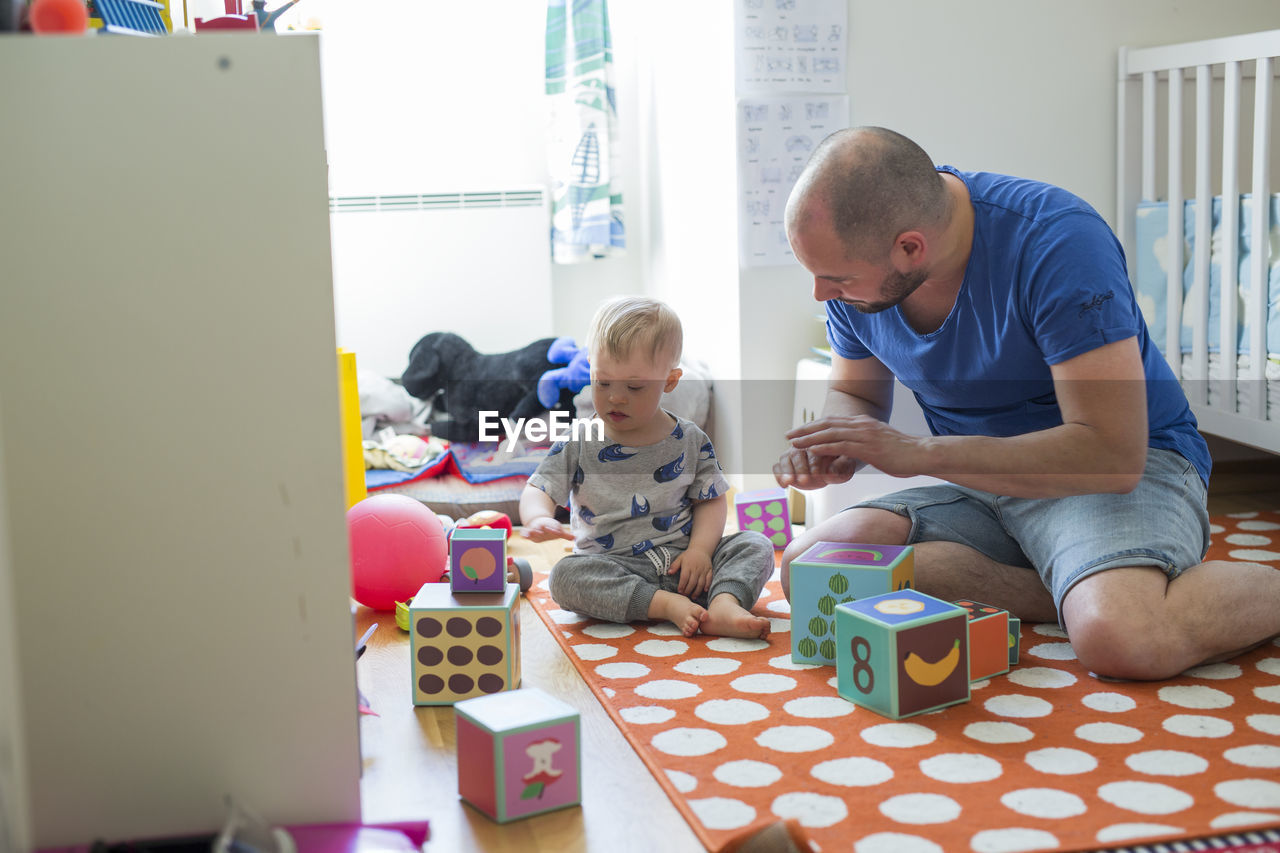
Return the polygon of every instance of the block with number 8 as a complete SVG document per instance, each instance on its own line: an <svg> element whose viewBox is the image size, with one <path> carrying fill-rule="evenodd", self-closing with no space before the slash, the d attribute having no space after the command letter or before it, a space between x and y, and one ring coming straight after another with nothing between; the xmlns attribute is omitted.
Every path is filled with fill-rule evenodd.
<svg viewBox="0 0 1280 853"><path fill-rule="evenodd" d="M968 614L964 608L907 588L836 606L837 690L841 697L892 719L900 719L969 700L970 696L968 657Z"/></svg>

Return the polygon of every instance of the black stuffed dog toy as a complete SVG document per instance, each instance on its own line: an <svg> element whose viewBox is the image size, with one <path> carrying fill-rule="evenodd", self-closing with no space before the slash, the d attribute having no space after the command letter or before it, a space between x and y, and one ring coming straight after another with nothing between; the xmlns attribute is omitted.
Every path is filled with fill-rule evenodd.
<svg viewBox="0 0 1280 853"><path fill-rule="evenodd" d="M480 412L496 412L498 418L518 419L538 416L548 409L538 400L537 385L542 374L559 366L548 360L548 351L555 338L539 339L515 351L497 354L481 354L462 336L448 332L433 332L420 339L411 350L408 366L401 378L402 386L414 397L430 401L443 391L434 404L448 414L447 419L433 423L433 433L451 441L479 442ZM572 391L563 390L554 408L572 410ZM490 417L489 435L501 430L501 422Z"/></svg>

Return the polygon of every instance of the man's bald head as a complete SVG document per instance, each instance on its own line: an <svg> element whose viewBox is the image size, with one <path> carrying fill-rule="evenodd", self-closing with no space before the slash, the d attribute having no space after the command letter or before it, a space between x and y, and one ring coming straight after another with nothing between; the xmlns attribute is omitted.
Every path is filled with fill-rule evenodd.
<svg viewBox="0 0 1280 853"><path fill-rule="evenodd" d="M810 157L788 200L785 223L789 235L824 219L844 244L849 255L877 259L887 254L899 233L945 224L950 207L945 185L928 154L910 139L886 128L862 127L837 131L823 140Z"/></svg>

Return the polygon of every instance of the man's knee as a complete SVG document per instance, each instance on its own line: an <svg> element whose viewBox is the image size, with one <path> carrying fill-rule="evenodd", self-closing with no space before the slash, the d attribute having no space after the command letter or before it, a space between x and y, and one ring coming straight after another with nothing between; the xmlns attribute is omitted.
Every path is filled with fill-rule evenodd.
<svg viewBox="0 0 1280 853"><path fill-rule="evenodd" d="M1098 676L1135 680L1159 680L1177 676L1185 667L1187 638L1180 635L1176 626L1163 611L1165 578L1157 569L1121 569L1100 573L1082 581L1068 593L1063 603L1063 616L1071 644L1081 665ZM1112 572L1142 572L1139 576L1122 577ZM1136 577L1140 578L1139 583L1128 583Z"/></svg>
<svg viewBox="0 0 1280 853"><path fill-rule="evenodd" d="M826 541L889 545L905 544L912 528L910 519L887 510L865 507L848 509L827 520L793 540L785 549L781 561L780 580L784 596L789 600L789 578L791 562L816 542Z"/></svg>

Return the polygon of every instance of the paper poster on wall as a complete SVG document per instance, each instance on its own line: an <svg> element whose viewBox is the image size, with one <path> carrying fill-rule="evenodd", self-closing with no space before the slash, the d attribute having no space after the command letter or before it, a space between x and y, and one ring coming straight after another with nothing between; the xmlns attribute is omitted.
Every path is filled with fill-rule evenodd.
<svg viewBox="0 0 1280 853"><path fill-rule="evenodd" d="M801 95L743 98L738 101L740 225L739 244L742 266L773 266L794 263L795 259L785 233L783 214L788 195L814 148L829 134L847 126L849 109L848 96Z"/></svg>
<svg viewBox="0 0 1280 853"><path fill-rule="evenodd" d="M846 0L737 0L735 25L740 29L736 39L737 92L806 92L842 93L846 91L846 66L848 11Z"/></svg>

